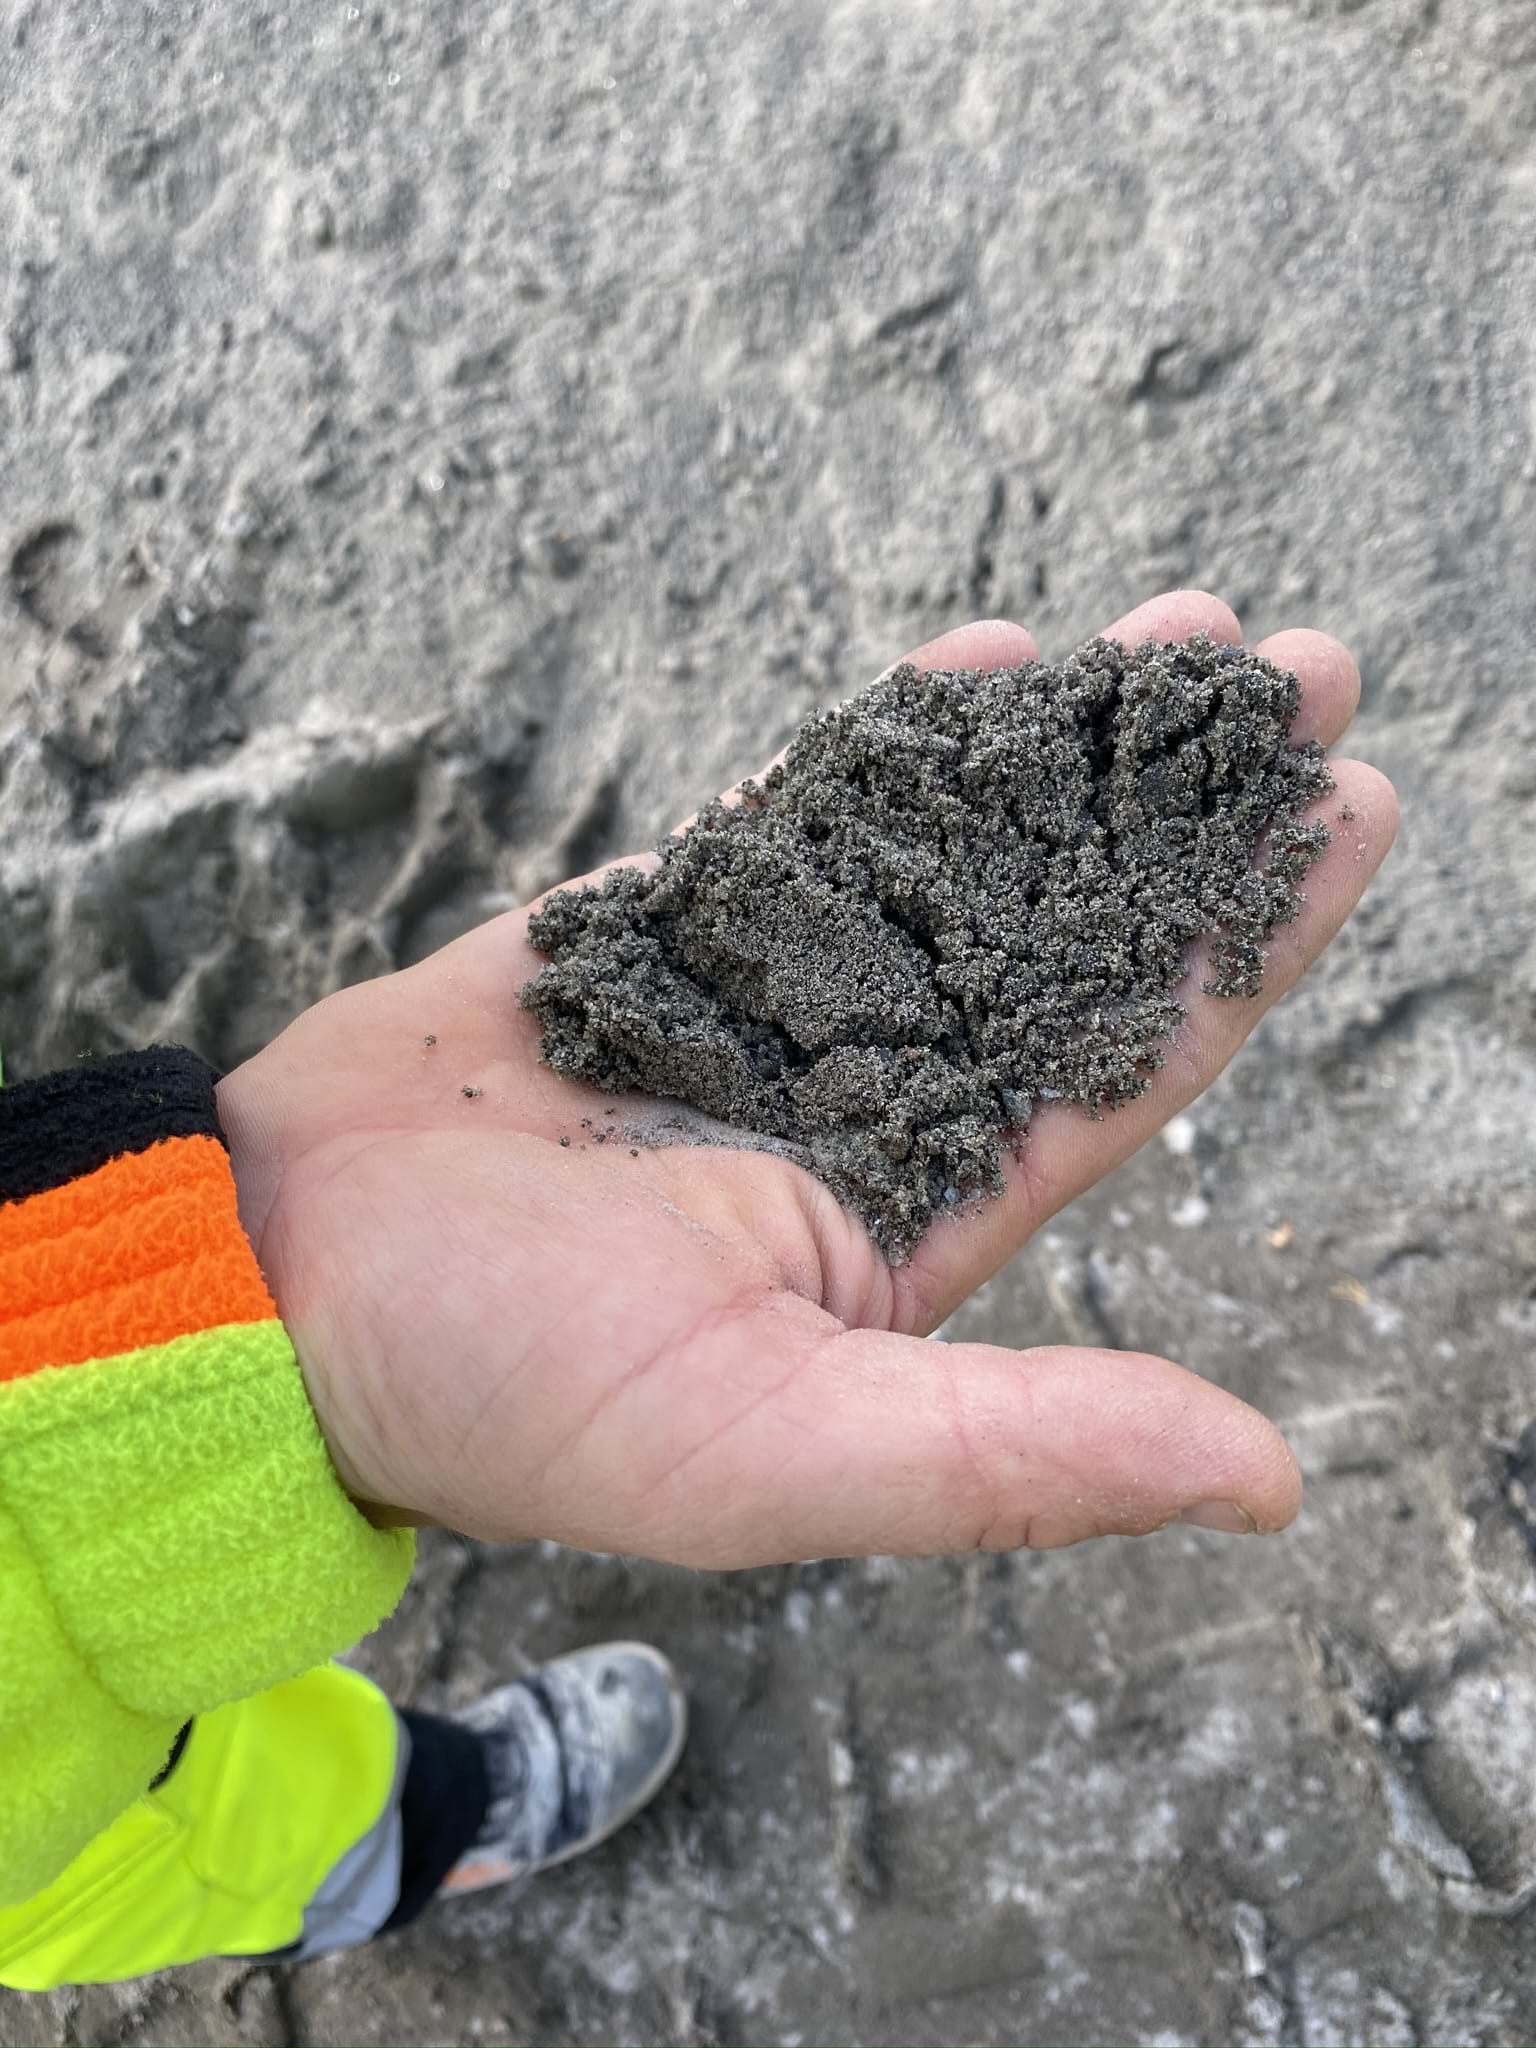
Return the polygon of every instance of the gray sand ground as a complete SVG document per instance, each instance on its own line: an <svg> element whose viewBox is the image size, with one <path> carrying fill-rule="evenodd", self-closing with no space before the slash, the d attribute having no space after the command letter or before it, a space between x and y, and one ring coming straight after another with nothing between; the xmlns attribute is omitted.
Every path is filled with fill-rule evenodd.
<svg viewBox="0 0 1536 2048"><path fill-rule="evenodd" d="M1367 678L1356 744L1400 784L1408 826L1385 877L1325 966L1187 1119L1049 1229L951 1325L967 1337L1104 1341L1165 1351L1259 1402L1290 1431L1310 1487L1295 1531L1248 1545L1186 1531L1047 1557L814 1566L717 1580L597 1558L431 1543L409 1600L363 1661L419 1702L461 1701L529 1656L612 1631L652 1633L692 1674L698 1731L676 1787L627 1837L520 1898L465 1902L386 1948L291 1973L217 1963L160 1983L0 2002L0 2042L1522 2042L1536 2034L1536 1489L1535 1420L1536 610L1536 12L1523 0L979 0L976 6L427 0L408 8L11 0L0 20L0 1040L12 1071L164 1032L233 1061L329 985L417 956L497 905L646 841L775 752L809 709L946 624L986 611L1025 617L1057 657L1143 594L1185 579L1223 590L1254 634L1311 619L1354 643Z"/></svg>

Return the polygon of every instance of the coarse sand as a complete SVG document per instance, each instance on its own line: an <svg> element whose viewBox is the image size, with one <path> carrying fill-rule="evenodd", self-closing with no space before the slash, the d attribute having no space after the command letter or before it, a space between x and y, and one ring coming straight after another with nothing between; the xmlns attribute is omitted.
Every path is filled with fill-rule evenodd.
<svg viewBox="0 0 1536 2048"><path fill-rule="evenodd" d="M922 673L902 664L849 703L805 722L781 765L662 844L657 869L618 868L600 886L554 893L531 921L530 937L551 961L520 993L543 1027L543 1057L559 1072L600 1087L674 1098L801 1161L859 1215L893 1263L906 1259L936 1213L1001 1188L1002 1143L1022 1137L1037 1103L1064 1099L1099 1113L1142 1093L1184 1011L1178 995L1192 943L1208 937L1205 992L1242 1000L1259 992L1265 939L1299 909L1299 885L1328 835L1302 814L1332 786L1321 747L1289 740L1300 697L1297 678L1245 650L1198 638L1179 645L1090 642L1062 665Z"/></svg>

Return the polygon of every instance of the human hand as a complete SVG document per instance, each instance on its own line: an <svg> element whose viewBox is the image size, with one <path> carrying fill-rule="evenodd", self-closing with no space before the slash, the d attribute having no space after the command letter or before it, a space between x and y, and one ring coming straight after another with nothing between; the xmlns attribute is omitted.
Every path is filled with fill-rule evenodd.
<svg viewBox="0 0 1536 2048"><path fill-rule="evenodd" d="M828 1555L1049 1547L1104 1533L1145 1533L1182 1516L1214 1527L1277 1529L1297 1512L1300 1476L1282 1437L1256 1410L1172 1363L1135 1354L1056 1347L1024 1351L920 1341L1053 1214L1123 1159L1213 1081L1265 1010L1322 952L1382 860L1397 828L1391 785L1365 764L1344 761L1322 814L1355 813L1308 875L1301 916L1273 936L1260 997L1247 1001L1204 996L1196 958L1179 993L1188 1013L1144 1095L1097 1121L1062 1103L1039 1108L1016 1156L1005 1156L1006 1194L936 1223L907 1264L893 1269L817 1179L764 1151L585 1143L584 1116L599 1126L641 1105L576 1086L539 1063L539 1027L516 997L543 961L526 939L527 910L501 916L409 970L328 997L220 1086L244 1222L290 1333L342 1482L380 1517L440 1522L495 1541L539 1538L717 1568ZM1354 714L1360 679L1346 650L1319 633L1280 633L1257 650L1302 678L1296 737L1336 742ZM1106 630L1120 640L1242 637L1228 608L1196 592L1154 599ZM997 667L1037 657L1023 628L991 621L947 634L910 657L921 667Z"/></svg>

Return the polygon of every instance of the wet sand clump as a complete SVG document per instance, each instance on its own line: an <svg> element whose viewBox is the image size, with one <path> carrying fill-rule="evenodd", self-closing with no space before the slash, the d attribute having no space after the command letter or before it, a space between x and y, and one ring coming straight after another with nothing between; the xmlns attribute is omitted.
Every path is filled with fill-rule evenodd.
<svg viewBox="0 0 1536 2048"><path fill-rule="evenodd" d="M1039 1102L1066 1100L1100 1113L1141 1093L1184 1013L1178 993L1193 942L1209 939L1201 986L1215 996L1250 999L1261 986L1264 940L1297 912L1301 879L1328 839L1303 813L1331 784L1321 748L1289 741L1300 692L1295 677L1246 651L1197 638L1184 645L1089 643L1062 665L922 674L903 664L848 704L808 720L775 770L662 845L657 870L617 869L600 887L553 894L529 927L550 962L520 994L543 1027L543 1055L555 1070L602 1088L671 1097L790 1153L859 1215L892 1261L905 1259L936 1213L1001 1188L1002 1144L1024 1133Z"/></svg>

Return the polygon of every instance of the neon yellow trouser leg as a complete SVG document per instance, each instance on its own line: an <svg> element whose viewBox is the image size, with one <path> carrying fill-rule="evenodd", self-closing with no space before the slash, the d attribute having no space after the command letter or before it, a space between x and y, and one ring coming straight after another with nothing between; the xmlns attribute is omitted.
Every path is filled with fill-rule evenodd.
<svg viewBox="0 0 1536 2048"><path fill-rule="evenodd" d="M261 1694L197 1718L177 1766L160 1789L145 1794L82 1852L50 1886L26 1902L0 1910L0 1984L33 1992L71 1983L114 1981L214 1955L266 1954L299 1940L306 1906L337 1862L378 1822L394 1786L399 1724L387 1699L369 1681L339 1665L327 1665Z"/></svg>

